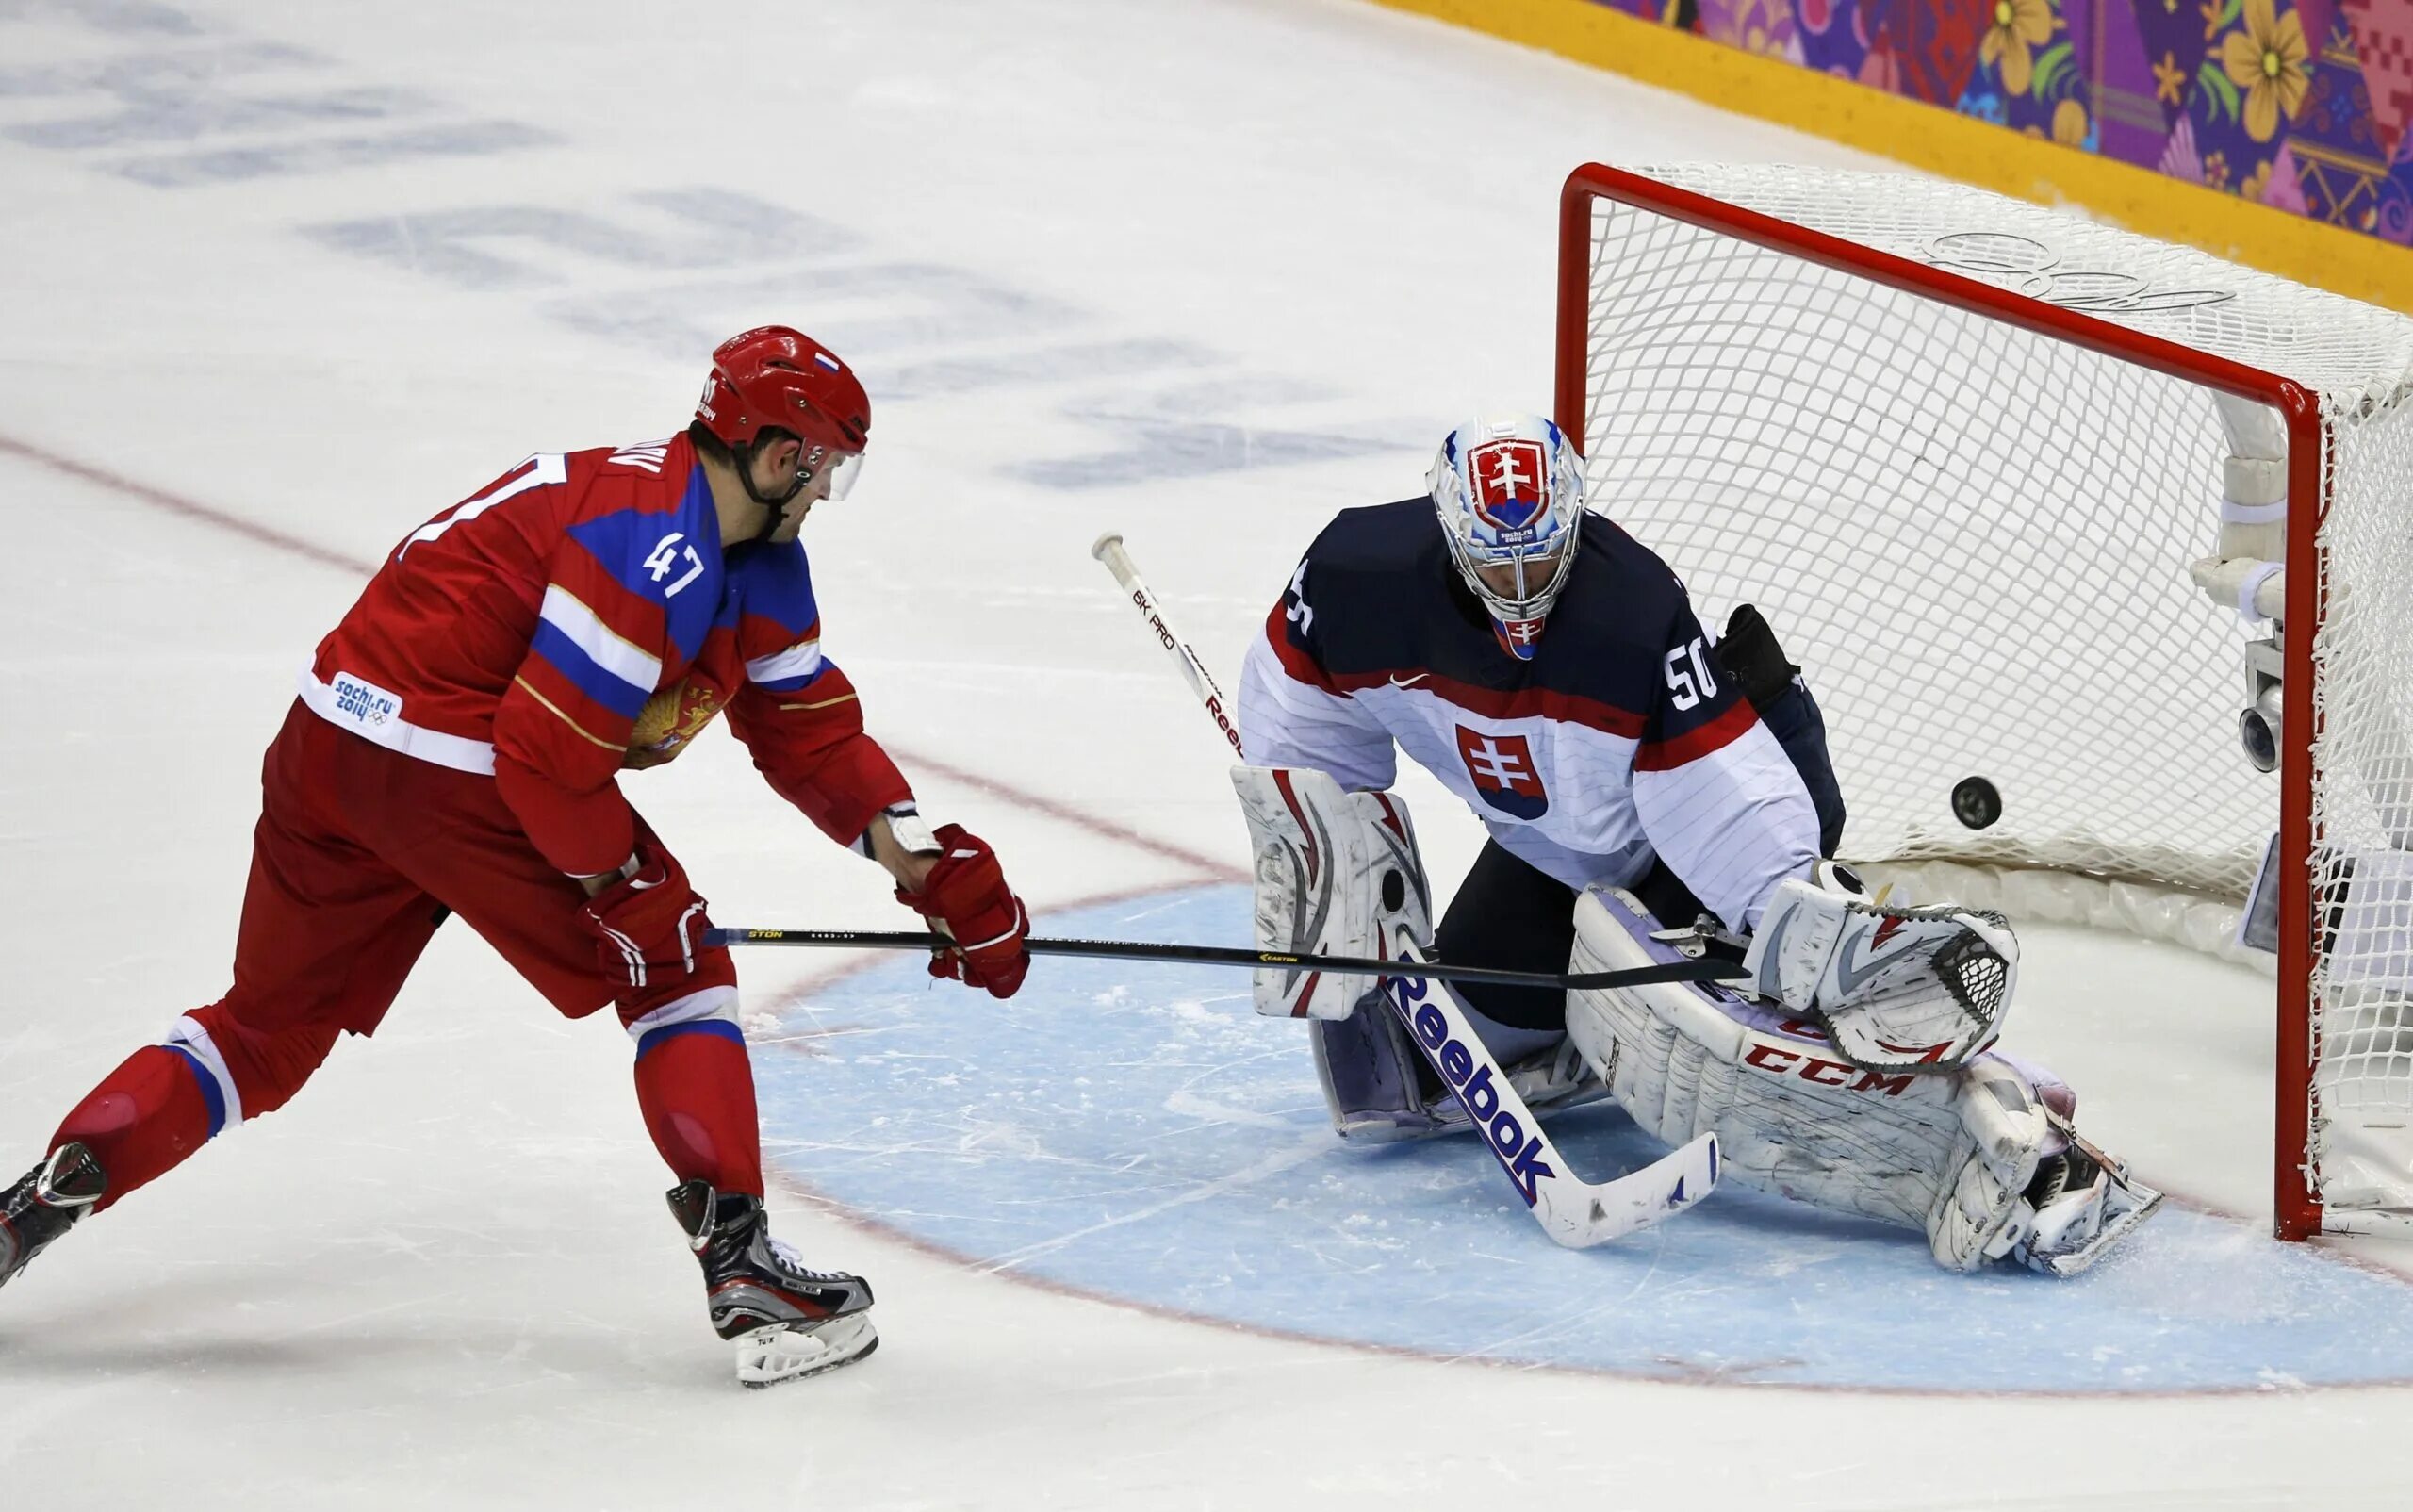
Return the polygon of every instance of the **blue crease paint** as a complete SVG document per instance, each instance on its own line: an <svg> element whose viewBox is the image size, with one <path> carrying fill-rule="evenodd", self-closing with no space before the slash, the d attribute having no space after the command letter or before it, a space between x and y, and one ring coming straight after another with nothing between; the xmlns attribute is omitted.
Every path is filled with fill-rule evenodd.
<svg viewBox="0 0 2413 1512"><path fill-rule="evenodd" d="M1922 1237L1729 1185L1689 1214L1627 1241L1583 1253L1557 1249L1535 1226L1482 1153L1462 1139L1365 1149L1331 1137L1301 1025L1253 1014L1244 974L1050 958L1010 1003L927 981L918 959L897 958L813 992L773 1033L802 1041L755 1055L772 1159L832 1199L977 1265L1097 1295L1262 1329L1431 1355L1591 1370L1643 1379L1945 1392L2118 1393L2268 1390L2413 1378L2413 1288L2219 1217L2165 1209L2098 1271L2065 1284L2011 1268L1957 1277L1933 1266ZM1246 940L1246 891L1220 885L1051 915L1048 932L1145 939ZM1551 1131L1575 1167L1594 1175L1640 1163L1658 1151L1621 1113L1599 1105L1554 1119Z"/></svg>

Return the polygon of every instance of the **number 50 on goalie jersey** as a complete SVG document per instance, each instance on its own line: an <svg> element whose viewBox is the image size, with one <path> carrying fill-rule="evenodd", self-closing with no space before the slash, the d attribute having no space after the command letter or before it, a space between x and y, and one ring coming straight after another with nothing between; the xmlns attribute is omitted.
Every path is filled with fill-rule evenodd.
<svg viewBox="0 0 2413 1512"><path fill-rule="evenodd" d="M1817 812L1797 770L1740 692L1723 680L1680 582L1656 555L1600 516L1583 517L1578 559L1530 662L1502 652L1484 611L1457 577L1430 501L1422 498L1341 513L1312 544L1246 658L1239 701L1245 756L1253 764L1317 767L1354 790L1392 786L1400 749L1466 801L1502 847L1570 887L1634 884L1657 856L1731 927L1750 929L1778 883L1803 873L1819 857Z"/></svg>

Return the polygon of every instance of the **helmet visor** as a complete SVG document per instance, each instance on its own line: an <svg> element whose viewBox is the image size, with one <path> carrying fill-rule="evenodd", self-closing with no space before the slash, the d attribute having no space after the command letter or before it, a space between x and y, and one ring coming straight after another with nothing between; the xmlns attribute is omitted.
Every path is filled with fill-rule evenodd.
<svg viewBox="0 0 2413 1512"><path fill-rule="evenodd" d="M807 444L798 452L794 488L800 490L808 486L817 478L827 477L827 485L817 497L842 501L851 492L861 473L863 456L862 452L845 452L823 445Z"/></svg>
<svg viewBox="0 0 2413 1512"><path fill-rule="evenodd" d="M828 497L834 501L843 501L850 494L860 477L865 453L858 452L835 453L835 461L829 464L830 479Z"/></svg>

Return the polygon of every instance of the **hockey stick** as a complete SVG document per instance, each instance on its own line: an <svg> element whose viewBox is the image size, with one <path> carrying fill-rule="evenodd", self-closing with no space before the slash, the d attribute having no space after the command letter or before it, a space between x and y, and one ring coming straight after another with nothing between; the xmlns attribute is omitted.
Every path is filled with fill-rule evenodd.
<svg viewBox="0 0 2413 1512"><path fill-rule="evenodd" d="M1092 939L1031 937L1023 942L1029 954L1224 966L1319 971L1345 975L1387 976L1396 970L1396 962L1376 958L1269 952L1245 948ZM1631 987L1663 982L1735 979L1746 975L1738 962L1704 958L1607 972L1555 974L1426 962L1422 973L1427 979L1548 989ZM940 950L954 947L954 941L935 934L911 932L874 932L771 928L716 928L706 930L706 944L715 945L777 945L816 947Z"/></svg>
<svg viewBox="0 0 2413 1512"><path fill-rule="evenodd" d="M1403 933L1391 944L1396 961L1427 970L1384 977L1382 993L1445 1086L1452 1088L1492 1153L1546 1233L1560 1245L1581 1249L1630 1235L1698 1202L1714 1189L1720 1173L1720 1151L1715 1133L1705 1134L1648 1166L1604 1182L1587 1182L1575 1175L1449 992L1427 990L1439 978L1420 943ZM1237 731L1222 711L1223 698L1194 649L1172 629L1141 581L1118 534L1101 535L1092 550L1126 589L1236 751L1240 748Z"/></svg>
<svg viewBox="0 0 2413 1512"><path fill-rule="evenodd" d="M1122 534L1110 531L1098 537L1092 547L1092 556L1105 564L1126 592L1210 717L1214 720L1236 757L1244 761L1239 734L1227 711L1228 703L1200 657L1163 619L1151 594L1124 546Z"/></svg>

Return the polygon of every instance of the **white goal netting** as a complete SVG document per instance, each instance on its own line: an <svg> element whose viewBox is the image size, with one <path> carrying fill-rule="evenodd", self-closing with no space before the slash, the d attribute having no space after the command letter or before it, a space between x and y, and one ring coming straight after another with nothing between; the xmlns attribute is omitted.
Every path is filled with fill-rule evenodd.
<svg viewBox="0 0 2413 1512"><path fill-rule="evenodd" d="M2318 686L2284 688L2285 738L2311 742L2313 854L2287 858L2323 927L2310 963L2310 1058L2311 1110L2292 1140L2338 1228L2357 1209L2413 1210L2413 320L2182 249L1964 187L1908 177L1761 166L1642 170L1646 178L2104 321L2092 348L1887 284L1846 250L1753 222L1717 229L1611 197L1590 201L1589 300L1562 336L1562 364L1581 353L1589 501L1671 561L1714 629L1736 603L1759 604L1821 700L1850 812L1843 850L1853 859L1987 867L1994 887L2045 872L2191 920L2181 937L2215 945L2277 824L2284 773L2257 772L2240 748L2248 644L2273 632L2216 605L2190 578L2190 564L2222 554L2225 464L2245 448L2204 387L2169 374L2169 344L2294 382L2319 398L2323 496L2229 513L2233 522L2320 510L2319 586L2317 624L2285 628L2311 637ZM1999 818L1975 829L1955 814L1954 791L1975 777L1999 795Z"/></svg>

